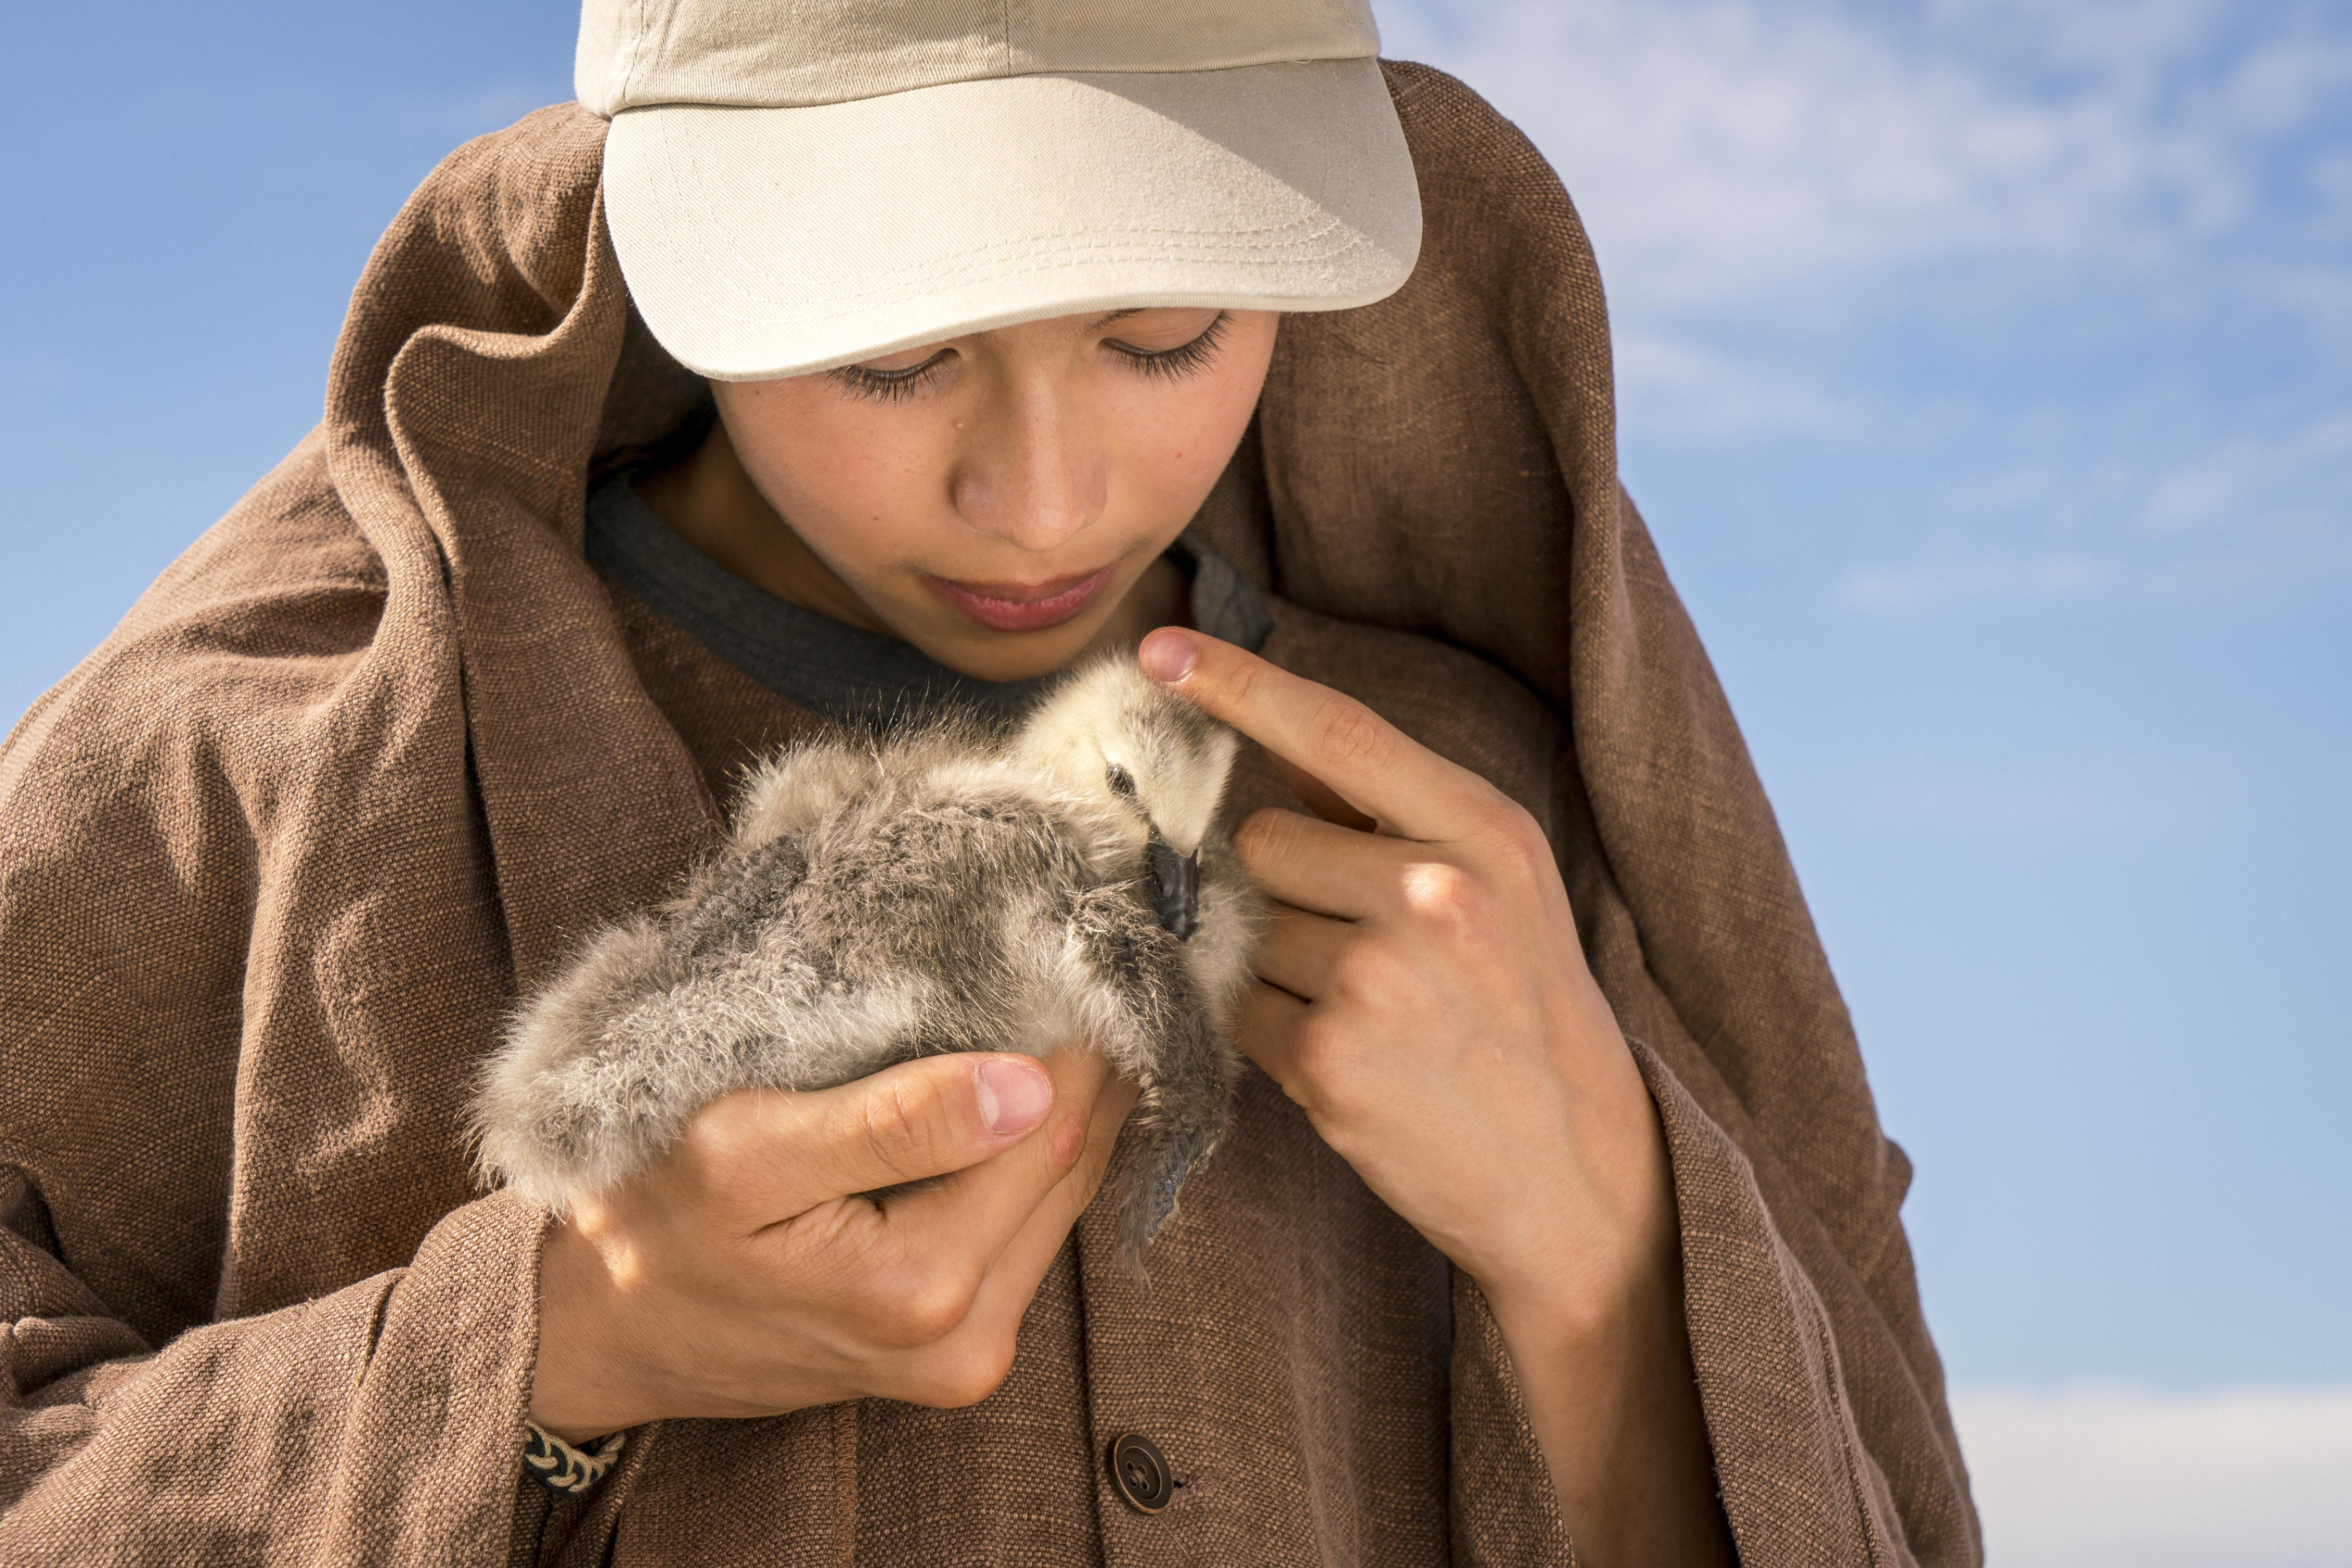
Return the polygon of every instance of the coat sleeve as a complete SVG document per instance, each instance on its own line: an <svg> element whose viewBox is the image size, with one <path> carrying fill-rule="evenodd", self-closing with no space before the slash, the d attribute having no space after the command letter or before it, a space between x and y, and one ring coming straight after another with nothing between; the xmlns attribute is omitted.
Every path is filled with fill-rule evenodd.
<svg viewBox="0 0 2352 1568"><path fill-rule="evenodd" d="M545 1213L500 1194L456 1210L428 1235L412 1263L297 1306L187 1330L155 1352L48 1251L11 1226L0 1237L0 1562L60 1564L501 1561L519 1554L537 1487L520 1478L520 1449L536 1327L535 1281ZM21 1174L10 1173L20 1220L30 1205Z"/></svg>
<svg viewBox="0 0 2352 1568"><path fill-rule="evenodd" d="M1940 1397L1914 1387L1908 1405L1887 1385L1888 1342L1918 1323L1916 1300L1895 1303L1871 1327L1834 1321L1814 1278L1780 1234L1748 1157L1646 1044L1632 1044L1665 1132L1680 1220L1686 1319L1722 1503L1748 1568L1970 1563L1979 1560L1954 1451L1939 1437ZM1504 1341L1475 1284L1456 1276L1452 1445L1455 1558L1463 1563L1573 1564L1573 1521L1562 1520ZM1858 1379L1843 1364L1851 1357L1869 1369ZM1851 1279L1824 1281L1833 1295Z"/></svg>
<svg viewBox="0 0 2352 1568"><path fill-rule="evenodd" d="M1648 1046L1633 1046L1666 1134L1682 1233L1685 1312L1724 1502L1747 1563L1967 1564L1979 1560L1956 1447L1950 1445L1940 1385L1905 1363L1899 1342L1927 1335L1914 1292L1874 1302L1863 1288L1841 1335L1822 1296L1861 1284L1853 1273L1819 1284L1782 1235L1748 1158ZM1900 1477L1906 1494L1899 1504L1889 1475ZM1922 1534L1913 1541L1903 1503ZM1882 1407L1859 1411L1856 1395ZM1889 1363L1906 1365L1899 1384Z"/></svg>

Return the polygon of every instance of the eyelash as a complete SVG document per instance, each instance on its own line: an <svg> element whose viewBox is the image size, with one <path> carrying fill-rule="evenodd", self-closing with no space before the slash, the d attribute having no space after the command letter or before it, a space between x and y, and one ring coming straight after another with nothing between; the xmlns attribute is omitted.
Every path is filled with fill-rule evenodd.
<svg viewBox="0 0 2352 1568"><path fill-rule="evenodd" d="M1229 314L1220 312L1202 331L1188 342L1162 351L1141 351L1111 340L1108 345L1134 363L1136 369L1154 377L1180 378L1200 369L1215 356L1230 320Z"/></svg>
<svg viewBox="0 0 2352 1568"><path fill-rule="evenodd" d="M1188 342L1162 351L1144 351L1110 340L1106 344L1147 376L1176 379L1196 372L1213 358L1222 342L1230 317L1222 312L1200 333ZM943 369L953 350L944 350L919 364L894 371L877 371L856 365L841 366L826 374L849 395L890 403L909 398L925 386Z"/></svg>
<svg viewBox="0 0 2352 1568"><path fill-rule="evenodd" d="M953 351L944 349L919 364L893 371L877 371L856 365L839 366L826 374L849 395L891 404L912 396L937 375Z"/></svg>

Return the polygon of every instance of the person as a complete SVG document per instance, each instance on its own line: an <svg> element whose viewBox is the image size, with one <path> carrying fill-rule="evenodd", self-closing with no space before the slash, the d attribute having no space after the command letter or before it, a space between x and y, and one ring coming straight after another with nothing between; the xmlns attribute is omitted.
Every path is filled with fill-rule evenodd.
<svg viewBox="0 0 2352 1568"><path fill-rule="evenodd" d="M585 6L580 100L462 149L421 188L369 264L336 353L325 422L18 724L0 762L0 1557L12 1562L1976 1563L1978 1532L1898 1216L1908 1165L1878 1129L1851 1031L1731 719L1614 469L1605 321L1589 248L1542 160L1466 89L1427 68L1383 63L1360 5L1002 7L966 0ZM1078 1042L915 1060L839 1089L714 1100L650 1173L555 1214L470 1184L466 1110L503 1015L602 921L654 900L719 838L730 781L775 746L960 702L1015 711L1055 670L1119 649L1255 744L1234 784L1237 853L1275 907L1235 1037L1251 1061L1230 1138L1130 1278L1096 1199L1134 1095Z"/></svg>

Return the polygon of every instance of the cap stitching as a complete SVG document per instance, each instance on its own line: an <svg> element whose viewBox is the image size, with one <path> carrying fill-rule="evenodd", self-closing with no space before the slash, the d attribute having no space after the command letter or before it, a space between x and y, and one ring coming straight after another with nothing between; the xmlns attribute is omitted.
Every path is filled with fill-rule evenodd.
<svg viewBox="0 0 2352 1568"><path fill-rule="evenodd" d="M789 327L816 321L844 306L881 296L886 290L872 288L816 297L803 288L802 297L815 309L799 314L750 313L732 310L706 296L706 303L718 315L729 321ZM1024 258L1027 264L1007 268L995 273L992 280L1007 279L1065 268L1123 259L1116 254L1102 254L1108 247L1097 247L1093 252L1074 253L1066 247L1034 253ZM1264 254L1255 259L1244 255L1214 255L1211 247L1200 246L1198 259L1222 261L1228 265L1270 267L1290 258ZM1345 244L1327 250L1315 258L1328 263L1371 246L1370 237L1358 233ZM968 274L980 269L977 261L939 270L937 274L915 281L937 283L950 280L956 273ZM1264 253L1298 249L1304 241L1286 245L1262 245L1246 247ZM1132 252L1133 259L1152 259L1167 256L1165 250ZM749 295L734 279L724 279L737 294Z"/></svg>
<svg viewBox="0 0 2352 1568"><path fill-rule="evenodd" d="M620 87L620 103L625 107L633 101L645 40L649 26L646 11L650 0L627 0L627 9L635 15L635 21L632 31L628 53L622 73Z"/></svg>

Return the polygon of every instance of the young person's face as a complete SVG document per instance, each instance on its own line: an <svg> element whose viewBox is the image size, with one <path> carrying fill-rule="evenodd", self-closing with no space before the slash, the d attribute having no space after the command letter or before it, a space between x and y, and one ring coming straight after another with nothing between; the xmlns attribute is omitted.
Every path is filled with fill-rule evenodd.
<svg viewBox="0 0 2352 1568"><path fill-rule="evenodd" d="M988 679L1018 679L1061 668L1092 642L1202 504L1244 435L1263 385L1279 319L1275 312L1169 308L1066 317L982 332L804 377L716 385L719 416L746 476L835 583L809 584L817 598L855 596L839 613L897 634L946 666Z"/></svg>

